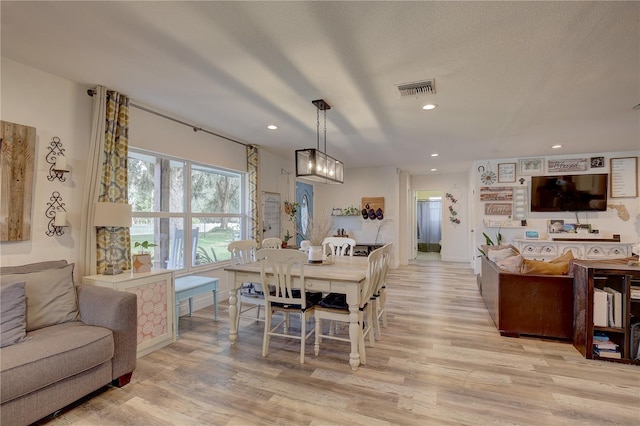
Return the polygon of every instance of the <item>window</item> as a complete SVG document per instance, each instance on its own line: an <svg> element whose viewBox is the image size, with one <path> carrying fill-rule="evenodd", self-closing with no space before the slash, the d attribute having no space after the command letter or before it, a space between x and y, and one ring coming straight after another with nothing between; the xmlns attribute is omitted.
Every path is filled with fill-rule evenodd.
<svg viewBox="0 0 640 426"><path fill-rule="evenodd" d="M145 241L155 244L150 250L154 268L167 269L191 269L230 259L227 246L229 242L243 238L246 223L244 213L244 197L245 175L188 161L130 149L128 158L129 202L133 208L133 222L131 230L132 253L139 252L134 243Z"/></svg>

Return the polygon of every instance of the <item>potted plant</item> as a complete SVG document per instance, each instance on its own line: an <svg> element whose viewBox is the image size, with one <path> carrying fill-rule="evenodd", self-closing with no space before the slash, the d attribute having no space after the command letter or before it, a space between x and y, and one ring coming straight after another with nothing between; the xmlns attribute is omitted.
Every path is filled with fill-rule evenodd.
<svg viewBox="0 0 640 426"><path fill-rule="evenodd" d="M148 250L152 247L158 246L157 245L146 240L141 242L136 241L134 244L134 248L139 248L139 253L133 255L132 268L133 266L134 273L147 272L151 272L151 256Z"/></svg>
<svg viewBox="0 0 640 426"><path fill-rule="evenodd" d="M288 229L282 239L282 248L286 248L288 244L288 241L293 237L290 233Z"/></svg>
<svg viewBox="0 0 640 426"><path fill-rule="evenodd" d="M306 228L306 233L299 233L309 246L309 263L322 263L323 259L323 254L322 243L325 237L329 235L333 224L331 215L326 212L322 212L315 217L309 217Z"/></svg>

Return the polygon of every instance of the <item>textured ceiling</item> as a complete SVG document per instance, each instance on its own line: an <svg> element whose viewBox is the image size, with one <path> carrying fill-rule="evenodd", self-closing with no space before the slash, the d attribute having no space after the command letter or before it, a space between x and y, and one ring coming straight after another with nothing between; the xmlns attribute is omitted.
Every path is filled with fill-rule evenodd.
<svg viewBox="0 0 640 426"><path fill-rule="evenodd" d="M251 143L293 159L293 150L316 146L316 110L310 101L323 97L333 108L327 112L327 151L350 167L394 166L416 174L429 174L434 167L444 173L467 171L473 160L640 149L640 112L631 108L640 102L640 2L106 2L1 2L1 56L89 86L101 84L129 95L135 102L175 115L197 125L247 143ZM437 94L405 98L398 96L395 85L435 77ZM435 111L424 111L419 107L432 101L440 106ZM552 144L564 144L562 151L550 150ZM280 126L276 132L265 129L271 123Z"/></svg>

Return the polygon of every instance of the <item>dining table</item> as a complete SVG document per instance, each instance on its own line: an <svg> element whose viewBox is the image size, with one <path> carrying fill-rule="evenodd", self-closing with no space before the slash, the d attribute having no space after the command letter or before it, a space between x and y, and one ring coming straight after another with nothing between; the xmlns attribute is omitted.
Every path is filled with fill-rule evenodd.
<svg viewBox="0 0 640 426"><path fill-rule="evenodd" d="M368 266L368 258L361 256L336 256L335 258L318 263L307 263L303 264L304 278L304 287L308 291L345 294L349 310L349 337L351 348L349 362L353 370L357 370L360 364L360 356L358 348L358 344L363 328L358 324L359 312L360 294L365 283ZM235 344L238 338L238 334L236 318L239 313L240 300L238 296L238 292L244 282L261 283L261 271L260 262L252 262L247 264L232 265L224 268L227 274L227 281L230 285L229 310L230 323L229 328L229 337L231 344ZM292 274L295 280L293 285L300 288L300 267L293 267ZM270 273L270 267L266 266L266 273Z"/></svg>

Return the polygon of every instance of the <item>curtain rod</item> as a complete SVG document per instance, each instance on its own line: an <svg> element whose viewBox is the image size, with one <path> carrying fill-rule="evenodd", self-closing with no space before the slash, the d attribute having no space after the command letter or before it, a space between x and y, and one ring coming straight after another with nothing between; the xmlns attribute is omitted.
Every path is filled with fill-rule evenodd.
<svg viewBox="0 0 640 426"><path fill-rule="evenodd" d="M200 131L211 135L219 137L238 144L242 145L246 147L251 145L233 139L202 128L201 127L197 127L191 124L174 118L150 109L136 104L132 102L129 103L130 106L166 119L183 125L192 128L194 132ZM91 98L95 93L95 89L88 89L87 93Z"/></svg>

